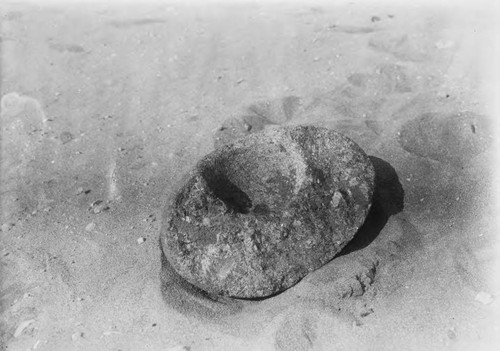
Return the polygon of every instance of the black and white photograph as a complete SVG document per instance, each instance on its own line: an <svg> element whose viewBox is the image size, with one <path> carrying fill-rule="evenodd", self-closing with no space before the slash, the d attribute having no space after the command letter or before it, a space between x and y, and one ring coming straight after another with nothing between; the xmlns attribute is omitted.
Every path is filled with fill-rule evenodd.
<svg viewBox="0 0 500 351"><path fill-rule="evenodd" d="M68 0L0 0L0 351L470 351L500 351L500 5L494 0L421 1L391 0L192 0Z"/></svg>

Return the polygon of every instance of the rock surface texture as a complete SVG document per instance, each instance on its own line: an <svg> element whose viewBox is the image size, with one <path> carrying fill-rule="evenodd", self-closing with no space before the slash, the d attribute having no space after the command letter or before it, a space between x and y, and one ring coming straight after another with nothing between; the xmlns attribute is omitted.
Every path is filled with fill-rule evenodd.
<svg viewBox="0 0 500 351"><path fill-rule="evenodd" d="M293 285L306 275L330 261L353 237L364 221L370 208L374 186L374 169L367 155L354 142L337 132L328 129L309 126L270 129L241 139L217 149L202 159L189 174L169 205L164 211L161 238L162 249L173 268L187 281L208 293L239 298L259 298L275 294Z"/></svg>

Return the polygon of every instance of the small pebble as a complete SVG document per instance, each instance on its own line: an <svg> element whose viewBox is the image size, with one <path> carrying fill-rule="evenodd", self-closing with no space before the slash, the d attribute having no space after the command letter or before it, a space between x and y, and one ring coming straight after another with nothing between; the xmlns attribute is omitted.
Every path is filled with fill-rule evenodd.
<svg viewBox="0 0 500 351"><path fill-rule="evenodd" d="M89 232L93 230L95 227L95 223L93 222L89 223L85 228L85 230Z"/></svg>
<svg viewBox="0 0 500 351"><path fill-rule="evenodd" d="M138 244L141 244L145 242L147 240L143 237L141 237L137 239Z"/></svg>
<svg viewBox="0 0 500 351"><path fill-rule="evenodd" d="M438 96L436 97L443 98L449 98L450 96L450 94L445 91L438 91L436 95Z"/></svg>
<svg viewBox="0 0 500 351"><path fill-rule="evenodd" d="M79 195L83 193L84 191L85 190L81 187L79 187L76 192L76 195Z"/></svg>
<svg viewBox="0 0 500 351"><path fill-rule="evenodd" d="M334 208L338 207L338 206L340 202L343 198L341 193L339 191L335 191L334 195L333 196L331 202L332 200L332 205Z"/></svg>
<svg viewBox="0 0 500 351"><path fill-rule="evenodd" d="M89 210L95 214L98 214L104 211L109 210L109 207L104 201L100 200L96 200L90 205Z"/></svg>
<svg viewBox="0 0 500 351"><path fill-rule="evenodd" d="M487 305L493 302L493 297L489 293L482 291L476 295L475 300L485 305Z"/></svg>

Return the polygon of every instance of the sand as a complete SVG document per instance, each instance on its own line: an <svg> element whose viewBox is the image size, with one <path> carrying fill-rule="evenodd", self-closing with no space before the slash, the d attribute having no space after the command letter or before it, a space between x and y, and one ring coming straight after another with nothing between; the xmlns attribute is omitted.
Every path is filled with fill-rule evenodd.
<svg viewBox="0 0 500 351"><path fill-rule="evenodd" d="M499 178L496 168L493 64L498 17L490 2L471 2L465 6L424 3L302 3L227 5L166 3L136 4L33 4L13 2L1 4L1 301L0 347L7 350L494 350L500 342L500 295L496 187ZM338 130L356 141L371 158L377 173L377 199L367 220L350 245L339 256L280 295L261 301L215 301L185 285L162 260L157 238L163 209L189 169L219 142L270 126L257 124L256 113L279 125L313 124ZM240 121L254 121L251 131ZM232 125L221 135L219 126Z"/></svg>

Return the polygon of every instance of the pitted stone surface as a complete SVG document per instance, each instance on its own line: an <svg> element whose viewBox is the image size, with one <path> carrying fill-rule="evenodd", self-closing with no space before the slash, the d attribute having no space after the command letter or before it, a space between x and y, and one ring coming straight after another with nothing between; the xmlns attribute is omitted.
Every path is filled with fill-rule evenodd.
<svg viewBox="0 0 500 351"><path fill-rule="evenodd" d="M203 158L188 175L164 213L161 234L162 249L173 268L188 282L212 294L243 298L265 297L280 292L296 283L303 277L331 260L352 238L363 223L370 208L374 186L374 169L368 157L353 141L334 131L310 126L271 129L242 138L231 144L223 146Z"/></svg>

